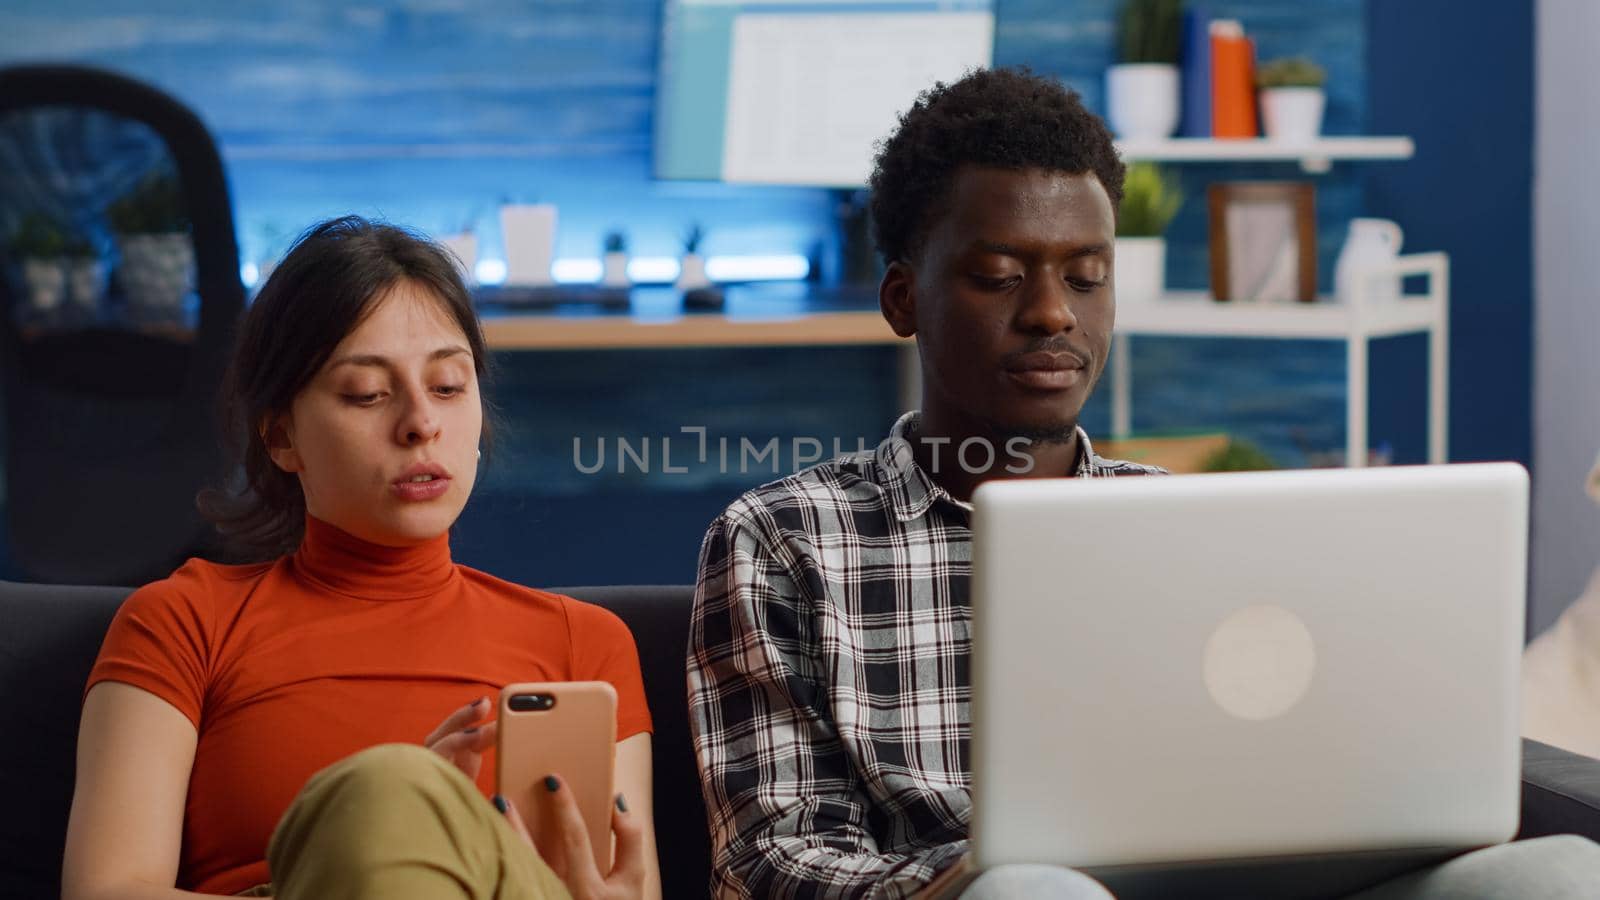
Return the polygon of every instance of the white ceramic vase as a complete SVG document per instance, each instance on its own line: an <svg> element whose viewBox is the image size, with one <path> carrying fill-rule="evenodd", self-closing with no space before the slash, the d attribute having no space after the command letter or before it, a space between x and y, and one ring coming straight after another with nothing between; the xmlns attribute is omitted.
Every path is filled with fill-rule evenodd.
<svg viewBox="0 0 1600 900"><path fill-rule="evenodd" d="M680 271L674 285L675 289L682 291L694 290L707 287L711 284L706 274L704 258L697 253L690 253L684 255L680 262Z"/></svg>
<svg viewBox="0 0 1600 900"><path fill-rule="evenodd" d="M66 292L66 281L65 260L57 257L47 258L26 258L22 260L22 274L27 289L28 307L37 312L49 312L59 307Z"/></svg>
<svg viewBox="0 0 1600 900"><path fill-rule="evenodd" d="M627 273L628 255L624 252L612 251L604 253L601 283L603 287L620 288L629 287L631 283Z"/></svg>
<svg viewBox="0 0 1600 900"><path fill-rule="evenodd" d="M93 310L97 308L106 289L107 275L105 265L99 258L73 258L67 261L66 269L67 281L67 299L72 306L80 310Z"/></svg>
<svg viewBox="0 0 1600 900"><path fill-rule="evenodd" d="M192 241L187 233L119 235L118 242L121 258L118 277L132 310L159 318L172 318L181 313L185 298L193 286L195 261Z"/></svg>
<svg viewBox="0 0 1600 900"><path fill-rule="evenodd" d="M554 242L558 217L558 208L550 204L510 205L501 207L499 212L507 269L504 284L512 286L546 286L553 283L552 268L554 257Z"/></svg>
<svg viewBox="0 0 1600 900"><path fill-rule="evenodd" d="M1265 134L1269 140L1292 143L1311 143L1320 137L1326 99L1324 89L1311 87L1282 87L1265 89L1260 92L1260 102Z"/></svg>
<svg viewBox="0 0 1600 900"><path fill-rule="evenodd" d="M1113 65L1106 72L1106 96L1107 118L1112 129L1122 140L1160 140L1170 137L1178 127L1180 108L1180 80L1178 67L1169 64L1140 63Z"/></svg>
<svg viewBox="0 0 1600 900"><path fill-rule="evenodd" d="M1120 303L1151 302L1159 298L1164 291L1165 279L1165 239L1161 237L1118 237L1115 241L1114 279L1116 300Z"/></svg>

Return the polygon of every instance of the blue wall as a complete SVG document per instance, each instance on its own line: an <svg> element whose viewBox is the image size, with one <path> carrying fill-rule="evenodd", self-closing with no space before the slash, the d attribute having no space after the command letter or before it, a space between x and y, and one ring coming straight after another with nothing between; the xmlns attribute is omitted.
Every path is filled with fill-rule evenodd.
<svg viewBox="0 0 1600 900"><path fill-rule="evenodd" d="M245 260L268 262L309 221L345 211L381 215L439 233L474 225L495 253L495 207L507 200L556 202L562 210L559 256L594 256L603 230L626 224L638 255L677 255L677 236L691 220L709 224L711 253L803 252L831 235L835 195L819 190L654 182L649 173L660 3L655 0L552 0L516 5L485 0L377 0L357 7L304 0L221 4L15 0L0 11L0 61L71 60L114 68L156 83L197 108L219 139L230 173ZM1366 210L1403 221L1409 250L1451 250L1456 263L1456 414L1452 435L1458 458L1527 457L1527 174L1531 129L1519 112L1531 96L1530 15L1509 8L1452 21L1442 0L1366 4L1363 0L1212 0L1209 13L1242 18L1264 57L1310 54L1330 72L1327 132L1414 133L1420 153L1413 163L1343 164L1317 178L1321 282L1327 287L1347 219ZM744 351L499 354L497 398L513 426L459 530L460 556L508 577L535 583L687 580L703 526L730 499L771 472L707 478L576 473L570 442L667 434L702 423L715 435L876 441L896 412L894 358L886 349ZM1286 465L1343 443L1343 351L1337 343L1147 340L1135 342L1135 430L1228 429L1255 440ZM1060 77L1100 109L1104 67L1111 62L1115 0L998 0L995 58ZM1206 286L1204 188L1218 179L1307 178L1296 166L1183 166L1178 174L1191 198L1170 232L1169 284L1196 289ZM1421 461L1424 358L1417 343L1400 340L1380 349L1375 362L1417 388L1375 397L1373 442L1393 442L1401 461ZM1103 434L1110 416L1103 393L1085 411L1085 426ZM1487 174L1472 216L1460 216L1462 187ZM1473 360L1487 348L1506 355L1506 375ZM1481 108L1494 110L1495 127L1473 132ZM1499 63L1485 68L1473 56L1492 43ZM1478 212L1493 212L1497 229L1480 228Z"/></svg>
<svg viewBox="0 0 1600 900"><path fill-rule="evenodd" d="M1531 3L1474 3L1468 15L1452 0L1371 0L1367 16L1371 118L1374 130L1411 133L1418 144L1415 160L1403 167L1375 169L1368 183L1368 205L1373 213L1404 223L1407 245L1451 251L1451 455L1454 460L1515 460L1531 466L1533 269L1532 238L1534 15ZM1375 399L1374 423L1419 442L1421 436L1396 405ZM1418 366L1416 355L1398 351L1373 358L1380 377L1399 370L1401 377Z"/></svg>
<svg viewBox="0 0 1600 900"><path fill-rule="evenodd" d="M562 208L557 256L594 257L604 230L626 225L635 255L677 255L679 233L693 220L709 225L707 253L807 252L832 232L833 197L826 191L651 181L649 172L661 7L659 0L553 0L524 4L474 0L383 0L355 6L300 0L222 4L120 2L116 0L20 0L0 11L0 61L73 60L124 71L163 87L200 111L222 147L232 180L243 260L268 264L300 229L319 218L349 212L390 217L438 234L475 227L489 255L499 254L496 208L504 201L552 201ZM1307 53L1323 62L1331 73L1327 131L1358 134L1366 124L1365 32L1362 0L1214 0L1203 5L1215 15L1243 18L1264 57ZM1058 76L1101 109L1104 69L1112 59L1114 0L998 0L995 60ZM1205 286L1204 185L1218 177L1302 177L1294 167L1190 168L1184 175L1194 197L1173 231L1172 282L1187 287ZM1319 181L1325 285L1344 220L1361 209L1359 173L1341 168Z"/></svg>
<svg viewBox="0 0 1600 900"><path fill-rule="evenodd" d="M476 225L493 253L498 254L497 206L507 200L557 203L563 209L557 256L597 257L604 230L626 225L635 254L677 256L679 233L694 219L712 227L706 250L713 253L781 252L807 247L827 229L831 207L821 191L653 183L648 178L660 4L654 0L549 0L524 4L483 0L386 0L356 5L302 0L226 3L23 0L0 9L0 62L70 59L123 71L161 86L198 110L220 143L232 180L243 260L265 262L276 257L294 234L316 219L349 212L386 216L440 234Z"/></svg>

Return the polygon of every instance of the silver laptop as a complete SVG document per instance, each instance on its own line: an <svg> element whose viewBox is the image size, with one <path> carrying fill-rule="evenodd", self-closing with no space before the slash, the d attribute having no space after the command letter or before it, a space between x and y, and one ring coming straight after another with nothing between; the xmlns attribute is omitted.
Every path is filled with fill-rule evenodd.
<svg viewBox="0 0 1600 900"><path fill-rule="evenodd" d="M973 585L973 861L978 868L1023 861L1087 869L1124 895L1319 896L1378 880L1444 853L1510 840L1518 825L1520 775L1517 692L1524 624L1528 479L1520 465L1492 464L1118 479L988 482L975 493Z"/></svg>

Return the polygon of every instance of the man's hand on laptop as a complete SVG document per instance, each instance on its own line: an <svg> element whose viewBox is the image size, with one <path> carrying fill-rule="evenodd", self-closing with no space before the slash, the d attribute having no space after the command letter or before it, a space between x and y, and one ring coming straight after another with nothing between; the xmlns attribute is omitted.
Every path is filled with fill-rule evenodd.
<svg viewBox="0 0 1600 900"><path fill-rule="evenodd" d="M915 900L955 900L977 874L971 863L970 853L960 856L955 863L944 870L931 882L915 895Z"/></svg>

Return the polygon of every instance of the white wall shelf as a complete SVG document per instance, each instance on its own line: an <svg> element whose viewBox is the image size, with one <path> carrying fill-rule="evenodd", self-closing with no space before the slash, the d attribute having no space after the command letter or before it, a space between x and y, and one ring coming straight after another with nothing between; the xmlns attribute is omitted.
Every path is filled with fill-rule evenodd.
<svg viewBox="0 0 1600 900"><path fill-rule="evenodd" d="M1326 173L1335 160L1406 160L1414 155L1414 144L1409 137L1399 136L1325 137L1309 143L1294 143L1261 139L1180 138L1155 141L1118 141L1118 147L1125 160L1136 161L1213 163L1220 162L1299 162L1303 170L1312 173Z"/></svg>
<svg viewBox="0 0 1600 900"><path fill-rule="evenodd" d="M1359 299L1346 304L1329 297L1310 304L1275 304L1213 301L1207 292L1175 292L1148 299L1118 298L1112 353L1112 433L1117 438L1131 434L1132 375L1130 341L1133 336L1160 336L1316 339L1340 340L1346 343L1346 462L1353 466L1366 465L1368 421L1368 352L1371 339L1423 332L1429 337L1428 462L1447 462L1448 388L1449 257L1443 252L1404 255L1391 264L1363 272L1365 286L1389 277L1426 276L1426 292L1385 301Z"/></svg>

